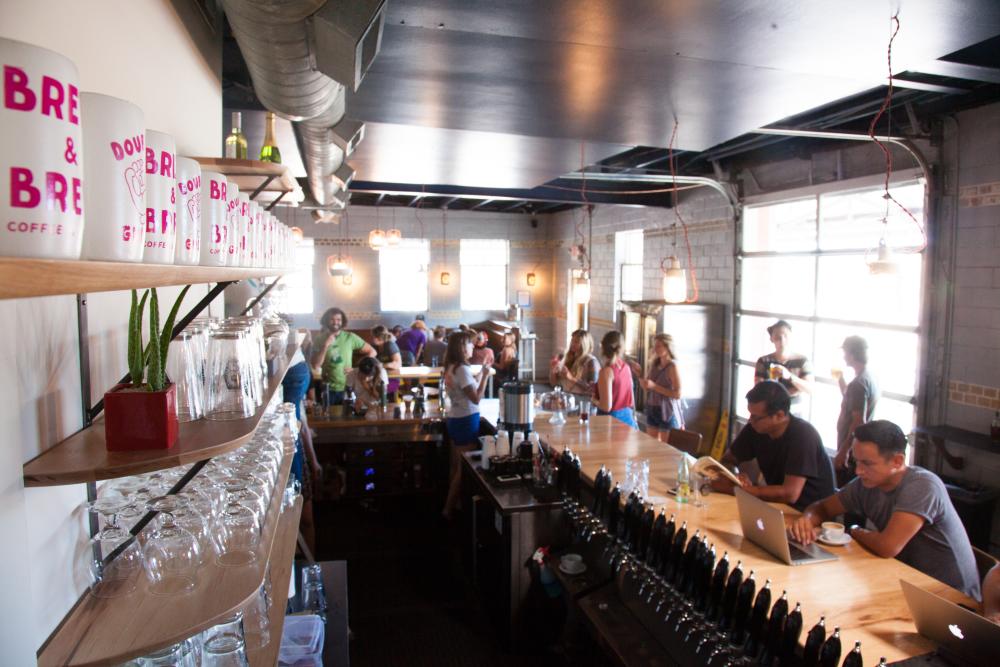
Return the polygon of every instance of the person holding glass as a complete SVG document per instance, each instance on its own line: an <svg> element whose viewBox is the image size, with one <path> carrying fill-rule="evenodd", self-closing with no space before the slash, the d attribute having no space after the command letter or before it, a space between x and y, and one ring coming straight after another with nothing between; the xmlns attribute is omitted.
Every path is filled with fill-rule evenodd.
<svg viewBox="0 0 1000 667"><path fill-rule="evenodd" d="M439 367L444 358L447 347L446 339L447 329L443 326L439 325L433 328L432 339L428 341L423 351L423 363L428 366L433 367Z"/></svg>
<svg viewBox="0 0 1000 667"><path fill-rule="evenodd" d="M355 351L360 351L363 356L375 356L375 350L359 336L345 330L349 320L343 310L333 307L326 310L320 320L323 331L310 359L312 367L321 373L322 379L329 393L329 403L333 405L342 404L346 385L346 372L352 365L352 358Z"/></svg>
<svg viewBox="0 0 1000 667"><path fill-rule="evenodd" d="M601 339L601 351L605 361L604 367L600 370L594 390L593 398L599 414L612 416L633 428L637 428L634 413L633 381L631 368L622 355L623 342L621 332L612 329Z"/></svg>
<svg viewBox="0 0 1000 667"><path fill-rule="evenodd" d="M791 397L793 414L798 414L797 406L803 393L812 394L813 373L808 358L804 355L791 351L790 344L792 328L786 320L779 320L767 328L768 335L774 347L774 352L760 357L756 362L754 384L767 380L777 381L785 387Z"/></svg>
<svg viewBox="0 0 1000 667"><path fill-rule="evenodd" d="M386 373L398 373L403 365L401 351L391 332L383 325L377 325L371 329L371 334L376 353L376 357L381 364ZM392 401L400 385L400 379L389 379L386 389L387 393Z"/></svg>
<svg viewBox="0 0 1000 667"><path fill-rule="evenodd" d="M654 337L653 348L654 357L641 384L646 391L645 413L648 435L665 441L670 429L684 429L684 421L681 400L681 383L675 359L673 336L665 333L659 333Z"/></svg>
<svg viewBox="0 0 1000 667"><path fill-rule="evenodd" d="M472 373L470 365L476 333L470 330L453 333L449 338L445 357L443 377L443 388L451 402L447 415L446 430L452 445L451 452L449 489L442 515L449 520L458 502L461 482L461 457L464 452L469 451L479 444L480 402L484 395L491 366L484 364L478 376Z"/></svg>
<svg viewBox="0 0 1000 667"><path fill-rule="evenodd" d="M494 365L495 359L495 354L492 348L488 347L488 337L485 331L477 331L470 329L475 336L473 349L469 362L474 365Z"/></svg>
<svg viewBox="0 0 1000 667"><path fill-rule="evenodd" d="M550 368L550 384L562 387L564 391L589 399L597 382L601 364L593 353L594 346L592 337L587 330L579 329L571 334L569 349L563 358L556 356Z"/></svg>

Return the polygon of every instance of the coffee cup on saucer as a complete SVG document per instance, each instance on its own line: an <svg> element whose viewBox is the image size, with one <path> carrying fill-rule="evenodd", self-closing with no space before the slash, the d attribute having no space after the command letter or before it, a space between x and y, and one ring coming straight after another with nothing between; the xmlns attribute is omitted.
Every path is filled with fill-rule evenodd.
<svg viewBox="0 0 1000 667"><path fill-rule="evenodd" d="M562 571L568 574L577 574L586 570L586 566L583 562L582 556L574 553L568 553L561 557L559 566Z"/></svg>
<svg viewBox="0 0 1000 667"><path fill-rule="evenodd" d="M840 542L844 541L845 533L845 529L844 525L838 522L827 521L821 524L821 534L824 539L830 542Z"/></svg>

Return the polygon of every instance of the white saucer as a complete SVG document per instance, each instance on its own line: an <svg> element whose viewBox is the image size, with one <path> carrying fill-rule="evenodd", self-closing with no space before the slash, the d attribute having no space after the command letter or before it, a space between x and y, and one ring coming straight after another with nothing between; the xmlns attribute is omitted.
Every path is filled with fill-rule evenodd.
<svg viewBox="0 0 1000 667"><path fill-rule="evenodd" d="M818 535L817 540L818 541L825 545L832 546L844 546L852 541L852 537L845 533L840 539L834 540L824 536L823 534Z"/></svg>
<svg viewBox="0 0 1000 667"><path fill-rule="evenodd" d="M571 569L564 567L562 563L559 563L558 569L565 574L572 576L578 575L584 573L587 569L586 563L580 563L579 566Z"/></svg>

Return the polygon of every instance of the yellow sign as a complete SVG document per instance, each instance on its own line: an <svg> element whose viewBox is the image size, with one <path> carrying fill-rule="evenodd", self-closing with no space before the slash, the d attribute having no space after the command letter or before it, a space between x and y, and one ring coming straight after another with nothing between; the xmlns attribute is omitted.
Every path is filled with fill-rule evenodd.
<svg viewBox="0 0 1000 667"><path fill-rule="evenodd" d="M723 410L720 420L713 442L710 455L717 460L721 460L725 452L727 442L729 415L728 410Z"/></svg>

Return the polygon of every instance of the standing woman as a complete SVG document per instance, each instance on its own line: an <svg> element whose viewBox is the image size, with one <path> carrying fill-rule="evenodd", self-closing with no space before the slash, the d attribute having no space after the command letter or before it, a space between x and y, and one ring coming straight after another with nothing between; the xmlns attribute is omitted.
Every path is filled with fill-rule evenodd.
<svg viewBox="0 0 1000 667"><path fill-rule="evenodd" d="M402 363L400 350L391 333L384 325L377 325L371 329L371 334L377 355L377 359L381 364L386 373L398 373L402 367ZM389 396L390 400L394 400L395 393L400 385L400 379L391 379L386 386L386 391Z"/></svg>
<svg viewBox="0 0 1000 667"><path fill-rule="evenodd" d="M621 332L612 329L601 339L601 352L606 365L600 370L594 392L594 399L599 414L612 416L633 428L638 428L634 416L634 400L632 388L632 372L628 363L624 360L622 352L623 343Z"/></svg>
<svg viewBox="0 0 1000 667"><path fill-rule="evenodd" d="M586 329L578 329L571 334L570 345L564 359L558 360L552 367L550 374L550 384L561 386L565 391L590 398L597 380L601 364L593 353L593 339Z"/></svg>
<svg viewBox="0 0 1000 667"><path fill-rule="evenodd" d="M451 449L449 489L442 514L446 519L450 517L458 501L461 481L461 455L478 445L480 413L479 402L483 398L489 374L489 366L484 364L478 377L474 376L469 366L476 334L471 331L459 331L449 337L445 356L443 388L451 402L447 415L446 429L452 445Z"/></svg>
<svg viewBox="0 0 1000 667"><path fill-rule="evenodd" d="M684 429L684 421L681 402L681 383L675 360L673 337L665 333L660 333L654 336L653 346L654 358L650 364L646 377L641 383L646 390L645 412L648 434L664 441L670 429Z"/></svg>

